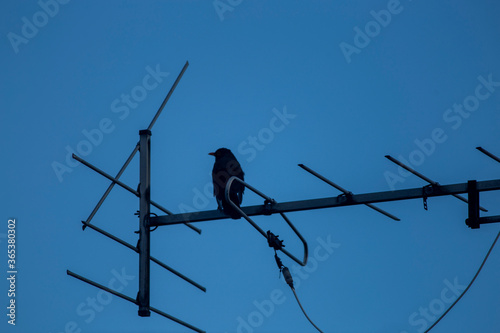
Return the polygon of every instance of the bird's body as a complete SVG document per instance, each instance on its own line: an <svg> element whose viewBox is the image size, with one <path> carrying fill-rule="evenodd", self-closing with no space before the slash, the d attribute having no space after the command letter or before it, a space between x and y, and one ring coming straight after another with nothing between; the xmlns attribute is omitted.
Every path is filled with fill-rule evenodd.
<svg viewBox="0 0 500 333"><path fill-rule="evenodd" d="M227 215L234 219L238 219L242 217L230 204L226 199L225 194L226 186L229 179L234 176L244 181L244 174L239 163L231 151L226 148L219 148L215 153L208 153L216 158L212 172L212 176L214 189L214 195L216 198L218 204L218 208L224 212ZM241 205L243 193L245 188L241 183L234 181L231 186L229 197L231 201L239 207Z"/></svg>

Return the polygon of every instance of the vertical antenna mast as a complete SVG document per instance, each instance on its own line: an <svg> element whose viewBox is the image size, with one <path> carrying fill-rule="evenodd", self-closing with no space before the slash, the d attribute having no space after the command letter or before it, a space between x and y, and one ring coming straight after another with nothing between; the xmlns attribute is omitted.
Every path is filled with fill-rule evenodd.
<svg viewBox="0 0 500 333"><path fill-rule="evenodd" d="M138 300L139 308L138 312L139 316L146 317L150 316L150 230L149 226L150 208L150 144L151 130L139 130L140 138L140 184L139 188L140 198L139 223L139 242L138 246L139 252L139 287Z"/></svg>

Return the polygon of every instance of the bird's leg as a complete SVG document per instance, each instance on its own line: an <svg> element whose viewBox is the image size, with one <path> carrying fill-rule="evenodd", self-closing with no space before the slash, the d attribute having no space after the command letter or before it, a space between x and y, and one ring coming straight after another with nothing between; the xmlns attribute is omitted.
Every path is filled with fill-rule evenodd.
<svg viewBox="0 0 500 333"><path fill-rule="evenodd" d="M222 201L223 200L218 200L217 198L217 203L218 207L217 209L222 212L223 212Z"/></svg>

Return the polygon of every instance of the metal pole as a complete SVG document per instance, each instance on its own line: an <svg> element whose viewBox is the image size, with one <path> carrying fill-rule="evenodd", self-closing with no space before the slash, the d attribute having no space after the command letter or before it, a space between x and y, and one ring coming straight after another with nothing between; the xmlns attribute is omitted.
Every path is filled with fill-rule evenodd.
<svg viewBox="0 0 500 333"><path fill-rule="evenodd" d="M495 215L497 216L480 217L479 220L479 224L495 223L500 222L500 215Z"/></svg>
<svg viewBox="0 0 500 333"><path fill-rule="evenodd" d="M139 219L139 242L138 246L139 252L139 285L138 302L139 308L138 312L139 316L145 317L150 316L150 229L149 225L150 211L150 142L151 130L139 130L140 140L140 181L139 192L140 196Z"/></svg>
<svg viewBox="0 0 500 333"><path fill-rule="evenodd" d="M241 209L247 216L266 215L325 208L357 205L361 204L385 202L423 198L422 187L408 189L361 194L355 194L347 200L341 197L332 197L276 203L269 207L266 205L259 205L242 207ZM212 210L153 217L151 219L151 226L171 225L189 222L198 222L212 220L226 219L230 217L217 210ZM444 196L463 193L468 193L468 188L467 183L458 183L460 184L442 185L432 187L426 195L428 197ZM478 192L500 190L500 178L495 180L481 181L476 182Z"/></svg>
<svg viewBox="0 0 500 333"><path fill-rule="evenodd" d="M479 202L479 192L477 189L477 181L473 180L470 180L467 187L468 191L468 219L466 219L466 225L472 229L476 229L480 227L480 223L479 221L480 217Z"/></svg>

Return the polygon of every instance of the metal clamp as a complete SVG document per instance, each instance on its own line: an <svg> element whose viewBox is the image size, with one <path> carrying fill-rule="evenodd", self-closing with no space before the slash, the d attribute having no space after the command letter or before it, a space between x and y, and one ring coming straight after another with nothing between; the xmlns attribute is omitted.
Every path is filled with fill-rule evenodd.
<svg viewBox="0 0 500 333"><path fill-rule="evenodd" d="M244 211L233 202L231 201L229 193L230 193L230 189L234 181L236 181L240 183L258 195L265 199L265 205L268 213L270 213L265 215L272 215L272 206L277 203L275 200L267 196L261 192L245 182L233 175L227 182L225 190L225 197L228 203L236 210L264 237L268 239L267 233L262 230L257 224L244 213ZM307 264L308 254L308 246L306 241L287 217L284 213L279 213L285 221L290 227L302 242L304 249L304 255L302 261L298 259L288 251L282 248L279 250L281 251L290 258L299 264L299 265L304 266Z"/></svg>
<svg viewBox="0 0 500 333"><path fill-rule="evenodd" d="M428 195L433 193L434 189L434 184L430 184L425 186L422 188L423 205L425 210L427 211L428 209L427 198L428 200ZM435 184L438 185L438 183Z"/></svg>
<svg viewBox="0 0 500 333"><path fill-rule="evenodd" d="M352 201L353 193L351 192L346 192L339 194L337 197L337 202L344 203Z"/></svg>

